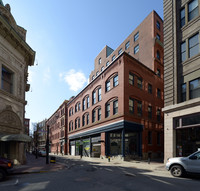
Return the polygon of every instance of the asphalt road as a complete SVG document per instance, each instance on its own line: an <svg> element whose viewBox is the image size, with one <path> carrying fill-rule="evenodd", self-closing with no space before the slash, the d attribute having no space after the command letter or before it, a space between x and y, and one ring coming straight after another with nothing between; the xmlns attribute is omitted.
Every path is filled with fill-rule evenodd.
<svg viewBox="0 0 200 191"><path fill-rule="evenodd" d="M108 164L104 165L100 163L94 163L78 160L60 159L60 162L65 163L66 167L65 169L56 172L38 173L19 175L9 176L7 180L0 183L0 191L34 191L39 190L58 191L62 190L77 191L81 190L82 191L135 191L142 191L140 190L149 191L154 191L158 190L167 191L179 191L198 190L200 187L200 178L195 176L191 176L184 178L175 178L171 176L169 172L162 170L154 170L154 171L130 167L114 166Z"/></svg>

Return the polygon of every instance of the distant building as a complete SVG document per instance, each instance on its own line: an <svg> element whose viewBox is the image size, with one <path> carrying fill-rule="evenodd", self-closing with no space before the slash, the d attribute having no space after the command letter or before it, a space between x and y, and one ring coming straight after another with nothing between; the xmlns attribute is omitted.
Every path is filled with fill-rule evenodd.
<svg viewBox="0 0 200 191"><path fill-rule="evenodd" d="M28 66L32 66L34 64L35 56L35 52L31 48L26 42L26 30L23 28L17 25L15 20L11 13L11 10L9 4L4 5L2 1L0 1L0 80L0 146L0 155L7 158L11 159L16 164L21 164L26 161L25 150L25 146L24 142L30 141L30 138L26 135L26 131L24 126L24 122L25 106L27 103L25 99L25 92L29 90L30 85L27 84L28 70Z"/></svg>
<svg viewBox="0 0 200 191"><path fill-rule="evenodd" d="M200 20L200 0L164 0L164 45L164 78L165 102L163 110L165 114L165 162L169 157L180 156L186 156L200 148L200 50L199 46Z"/></svg>
<svg viewBox="0 0 200 191"><path fill-rule="evenodd" d="M90 75L90 83L76 96L71 99L67 104L68 110L68 153L72 155L82 155L90 157L105 157L109 156L125 158L142 158L147 159L148 157L159 158L163 156L163 143L164 133L162 108L164 100L163 91L163 21L154 10L129 36L115 51L107 46L99 53L95 60L95 68Z"/></svg>
<svg viewBox="0 0 200 191"><path fill-rule="evenodd" d="M46 142L47 134L46 123L46 119L38 123L37 124L37 136L38 140L37 138L38 145L38 149L41 150L45 150L46 148Z"/></svg>
<svg viewBox="0 0 200 191"><path fill-rule="evenodd" d="M54 113L50 118L46 120L46 126L49 125L49 133L50 147L50 151L51 153L60 154L67 154L67 105L68 101L66 100L65 100Z"/></svg>

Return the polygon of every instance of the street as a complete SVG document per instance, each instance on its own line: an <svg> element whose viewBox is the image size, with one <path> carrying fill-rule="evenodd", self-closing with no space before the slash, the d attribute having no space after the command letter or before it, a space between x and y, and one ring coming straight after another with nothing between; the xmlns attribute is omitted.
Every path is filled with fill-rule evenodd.
<svg viewBox="0 0 200 191"><path fill-rule="evenodd" d="M105 163L91 162L80 160L76 160L61 158L57 160L60 162L65 163L66 167L65 169L54 172L35 173L9 176L7 180L0 183L0 191L27 191L46 190L53 191L68 190L72 191L87 190L100 191L104 190L125 191L147 190L150 191L160 190L165 191L178 191L195 190L200 187L200 179L197 177L175 178L171 176L171 174L163 169L152 170L148 170L142 169L119 165L116 163Z"/></svg>

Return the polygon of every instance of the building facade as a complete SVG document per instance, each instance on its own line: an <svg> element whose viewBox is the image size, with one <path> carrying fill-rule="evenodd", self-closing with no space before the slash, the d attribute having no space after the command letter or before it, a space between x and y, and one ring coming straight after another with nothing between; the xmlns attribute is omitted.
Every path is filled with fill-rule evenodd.
<svg viewBox="0 0 200 191"><path fill-rule="evenodd" d="M50 152L56 154L67 154L68 150L67 152L67 105L68 101L66 99L48 120L47 118L46 125L46 126L49 125L49 132L50 148Z"/></svg>
<svg viewBox="0 0 200 191"><path fill-rule="evenodd" d="M164 0L164 45L164 76L165 102L163 111L165 116L165 160L170 157L175 156L186 156L200 148L200 74L200 56L199 43L200 21L200 17L199 15L200 11L199 0L189 0L171 1Z"/></svg>
<svg viewBox="0 0 200 191"><path fill-rule="evenodd" d="M26 161L25 152L25 146L24 142L31 140L25 133L24 119L26 102L25 97L25 92L29 90L30 85L27 84L28 70L28 66L33 66L35 57L35 52L31 48L26 42L26 30L23 28L17 25L15 20L11 13L11 9L8 3L4 6L3 1L0 1L0 80L0 146L0 155L10 159L16 164L23 163Z"/></svg>
<svg viewBox="0 0 200 191"><path fill-rule="evenodd" d="M46 150L46 144L47 132L46 123L46 119L42 121L37 124L37 134L38 140L37 138L38 145L38 149L41 150Z"/></svg>
<svg viewBox="0 0 200 191"><path fill-rule="evenodd" d="M164 136L163 119L163 115L161 111L164 105L163 90L163 74L164 70L163 65L163 22L156 12L152 11L144 20L128 37L115 51L106 45L95 59L94 69L90 75L90 83L76 96L68 102L68 152L72 155L82 155L92 157L105 157L109 156L127 158L143 158L145 159L149 157L156 158L163 156L163 140Z"/></svg>

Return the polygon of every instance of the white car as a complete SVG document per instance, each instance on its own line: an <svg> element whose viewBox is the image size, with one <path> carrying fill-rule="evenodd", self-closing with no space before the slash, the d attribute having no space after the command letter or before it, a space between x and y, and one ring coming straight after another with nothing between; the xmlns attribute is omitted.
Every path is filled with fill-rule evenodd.
<svg viewBox="0 0 200 191"><path fill-rule="evenodd" d="M187 157L181 157L169 158L167 161L166 165L166 169L171 172L172 175L176 177L180 177L185 173L200 173L200 151L198 151L192 154Z"/></svg>

